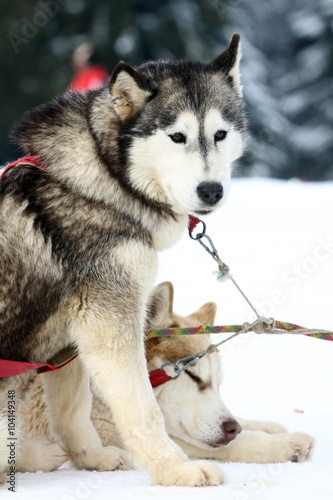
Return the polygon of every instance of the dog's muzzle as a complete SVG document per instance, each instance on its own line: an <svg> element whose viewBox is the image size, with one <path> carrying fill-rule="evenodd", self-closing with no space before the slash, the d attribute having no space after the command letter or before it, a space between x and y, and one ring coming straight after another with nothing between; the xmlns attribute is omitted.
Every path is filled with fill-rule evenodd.
<svg viewBox="0 0 333 500"><path fill-rule="evenodd" d="M231 418L229 418L222 423L220 427L223 434L220 439L217 440L213 442L211 442L208 444L214 448L216 448L228 444L237 437L238 434L243 430L237 421Z"/></svg>
<svg viewBox="0 0 333 500"><path fill-rule="evenodd" d="M226 442L228 443L234 439L235 439L237 435L241 432L242 428L241 427L237 421L233 419L229 419L224 422L221 427L222 427L223 434L224 432Z"/></svg>
<svg viewBox="0 0 333 500"><path fill-rule="evenodd" d="M220 201L223 196L223 186L219 183L210 183L202 182L197 188L197 193L200 200L206 205L211 207L215 205Z"/></svg>

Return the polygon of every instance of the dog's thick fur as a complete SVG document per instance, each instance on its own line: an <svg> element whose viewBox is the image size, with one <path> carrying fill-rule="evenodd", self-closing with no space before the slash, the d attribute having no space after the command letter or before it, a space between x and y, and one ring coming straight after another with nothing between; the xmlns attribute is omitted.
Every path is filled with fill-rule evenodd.
<svg viewBox="0 0 333 500"><path fill-rule="evenodd" d="M27 165L9 169L0 181L0 358L21 361L48 362L69 345L75 345L80 353L79 360L54 373L43 375L53 431L78 468L99 469L115 469L123 464L123 451L113 447L103 447L90 419L91 399L89 384L91 378L105 403L111 408L115 421L130 453L146 466L154 482L164 485L212 485L223 483L223 474L217 466L205 461L190 462L181 450L167 435L161 413L148 380L142 335L147 302L154 280L157 262L157 251L172 245L186 229L188 214L205 214L222 205L228 192L232 163L243 151L245 126L238 67L240 55L239 36L234 35L227 50L209 64L186 62L150 62L134 69L123 62L116 66L107 88L82 94L70 92L28 113L14 128L13 137L26 152L41 158L46 170ZM8 389L15 390L19 408L19 390L24 393L30 374L0 380L0 474L7 464L7 417ZM17 419L18 454L37 444L20 439ZM48 452L40 443L39 459L41 463Z"/></svg>
<svg viewBox="0 0 333 500"><path fill-rule="evenodd" d="M165 420L166 428L171 438L175 440L187 454L195 458L206 458L224 461L254 463L272 463L290 461L301 461L309 459L314 441L312 437L303 433L287 433L284 427L274 422L257 422L238 419L244 430L226 446L222 444L225 437L223 424L233 418L221 399L219 388L221 380L221 369L219 353L213 352L188 369L177 379L157 387L154 391ZM173 286L167 282L157 286L151 298L151 304L147 327L152 328L184 327L214 324L216 305L211 302L204 305L196 312L184 318L173 312ZM212 340L209 335L166 338L154 338L145 340L147 362L149 371L159 368L163 363L176 361L186 356L206 349ZM32 388L32 396L23 413L25 435L34 438L52 438L48 424L47 408L43 393L42 378L40 374ZM109 408L94 394L91 417L104 446L115 445L123 449L124 444L115 424ZM50 449L47 466L52 460L52 452L56 452L53 458L53 466L57 466L60 460L69 460L67 455L57 455L57 451ZM26 457L21 466L22 470L28 470L33 457ZM125 466L132 465L128 457Z"/></svg>

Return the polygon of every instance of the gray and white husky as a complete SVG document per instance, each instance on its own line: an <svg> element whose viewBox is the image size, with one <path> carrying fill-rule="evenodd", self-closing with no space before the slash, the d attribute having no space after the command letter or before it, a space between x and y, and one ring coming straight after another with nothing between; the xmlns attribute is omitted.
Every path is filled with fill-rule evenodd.
<svg viewBox="0 0 333 500"><path fill-rule="evenodd" d="M38 156L46 169L41 169L27 163L7 170L0 182L0 359L36 362L50 362L64 349L74 345L80 353L78 360L57 371L42 375L51 419L51 429L78 468L108 470L122 467L123 450L110 446L104 448L90 418L91 403L90 378L104 402L111 407L115 421L130 454L146 466L154 482L163 485L214 485L223 483L223 473L216 465L203 461L190 461L179 447L167 437L162 416L148 380L143 341L143 331L147 301L154 282L157 263L157 251L171 246L186 228L188 216L212 212L223 204L228 192L233 161L241 155L244 145L245 123L239 73L240 48L238 35L234 35L228 48L210 63L159 61L134 68L122 62L116 67L106 88L81 94L70 92L26 114L14 128L13 137L27 153ZM0 473L8 464L8 394L25 393L30 374L0 379ZM17 453L29 454L29 448L36 445L19 436L19 423L17 419ZM44 459L49 442L41 440L37 455Z"/></svg>

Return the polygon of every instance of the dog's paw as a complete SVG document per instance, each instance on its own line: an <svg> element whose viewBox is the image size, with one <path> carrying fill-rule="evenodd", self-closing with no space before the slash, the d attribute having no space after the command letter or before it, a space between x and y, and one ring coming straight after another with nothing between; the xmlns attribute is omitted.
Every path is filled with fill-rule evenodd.
<svg viewBox="0 0 333 500"><path fill-rule="evenodd" d="M60 445L45 438L34 438L32 439L24 440L22 443L20 453L16 465L16 470L21 472L50 471L54 470L61 466L70 457Z"/></svg>
<svg viewBox="0 0 333 500"><path fill-rule="evenodd" d="M299 432L294 433L277 435L273 436L277 439L277 456L275 457L276 461L281 462L285 462L289 461L294 462L302 462L310 459L313 449L315 441L313 437L307 434Z"/></svg>
<svg viewBox="0 0 333 500"><path fill-rule="evenodd" d="M126 451L120 448L113 446L106 446L95 452L84 453L72 455L72 458L75 466L80 469L85 469L103 471L110 471L119 469L124 470L128 470L133 467L133 461L131 455Z"/></svg>
<svg viewBox="0 0 333 500"><path fill-rule="evenodd" d="M299 432L296 432L289 435L289 438L291 441L293 449L293 452L289 460L295 462L301 462L306 461L310 459L314 448L315 441L313 437L307 434Z"/></svg>
<svg viewBox="0 0 333 500"><path fill-rule="evenodd" d="M155 479L155 484L159 484L165 486L189 486L193 487L204 486L215 486L220 485L226 482L226 478L220 467L205 460L199 460L197 461L190 461L179 464L173 468L165 470L159 477Z"/></svg>

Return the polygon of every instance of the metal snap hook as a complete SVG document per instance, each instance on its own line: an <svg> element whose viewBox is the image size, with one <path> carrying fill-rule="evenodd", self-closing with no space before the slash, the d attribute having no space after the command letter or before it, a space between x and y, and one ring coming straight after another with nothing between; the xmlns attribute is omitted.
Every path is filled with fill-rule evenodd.
<svg viewBox="0 0 333 500"><path fill-rule="evenodd" d="M206 231L206 226L205 222L200 219L199 218L199 222L202 224L203 228L201 232L199 232L195 235L193 235L193 231L189 230L189 235L191 239L195 240L199 240L205 235Z"/></svg>

